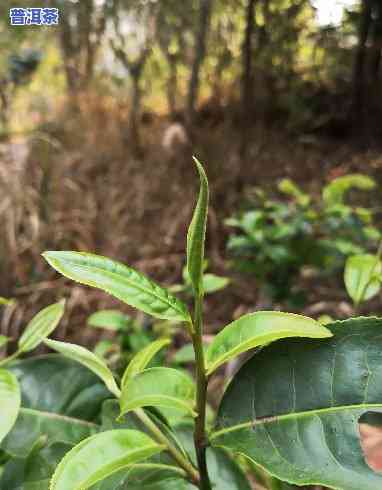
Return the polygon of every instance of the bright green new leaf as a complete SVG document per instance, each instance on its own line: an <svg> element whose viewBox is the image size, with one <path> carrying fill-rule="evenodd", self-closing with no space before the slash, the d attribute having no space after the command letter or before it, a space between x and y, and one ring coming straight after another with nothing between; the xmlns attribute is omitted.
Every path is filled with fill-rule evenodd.
<svg viewBox="0 0 382 490"><path fill-rule="evenodd" d="M293 337L326 338L332 336L331 332L316 321L307 317L295 314L272 311L261 311L245 315L225 327L222 331L218 333L209 347L206 354L207 374L211 374L215 370L221 365L240 354L252 348L264 345L282 338Z"/></svg>
<svg viewBox="0 0 382 490"><path fill-rule="evenodd" d="M162 451L164 447L156 443L145 434L134 430L121 429L103 432L87 438L67 453L58 466L52 478L50 490L85 490L100 481L122 469Z"/></svg>
<svg viewBox="0 0 382 490"><path fill-rule="evenodd" d="M64 313L65 301L63 300L55 304L49 306L40 311L28 324L18 342L18 348L20 352L27 352L32 350L38 346L43 340L51 334L58 324Z"/></svg>
<svg viewBox="0 0 382 490"><path fill-rule="evenodd" d="M172 359L173 362L179 364L184 364L188 363L195 362L195 356L194 347L192 343L188 343L184 345L177 351Z"/></svg>
<svg viewBox="0 0 382 490"><path fill-rule="evenodd" d="M212 447L219 446L245 456L277 478L299 486L315 485L344 490L374 490L382 488L382 474L374 472L367 463L361 445L359 423L361 417L375 413L382 416L382 375L381 362L382 340L382 318L357 318L327 325L334 337L318 342L308 339L290 339L270 345L256 354L241 368L232 381L223 397L219 410L217 428L209 437Z"/></svg>
<svg viewBox="0 0 382 490"><path fill-rule="evenodd" d="M379 277L382 271L382 263L376 256L369 254L353 255L347 259L344 275L345 286L349 295L353 300L355 304L371 299L374 296L380 291L381 286L381 282Z"/></svg>
<svg viewBox="0 0 382 490"><path fill-rule="evenodd" d="M100 340L95 346L94 349L94 354L104 359L105 358L109 355L114 352L119 352L120 348L120 347L116 342L115 344L112 340L106 339L102 339L104 340Z"/></svg>
<svg viewBox="0 0 382 490"><path fill-rule="evenodd" d="M67 357L80 363L85 366L97 375L104 382L106 386L116 397L120 397L120 391L115 381L113 374L102 359L83 347L78 345L52 340L45 340L45 344L51 348Z"/></svg>
<svg viewBox="0 0 382 490"><path fill-rule="evenodd" d="M131 378L122 386L122 394L120 399L121 415L141 407L153 406L173 408L192 415L196 416L194 409L195 387L193 381L184 373L173 368L156 367L147 369Z"/></svg>
<svg viewBox="0 0 382 490"><path fill-rule="evenodd" d="M131 320L129 316L117 310L101 310L96 312L89 317L87 321L88 325L93 327L106 329L113 331L126 330L131 322Z"/></svg>
<svg viewBox="0 0 382 490"><path fill-rule="evenodd" d="M12 428L16 421L20 407L21 399L19 384L15 375L7 370L1 369L0 372L0 443Z"/></svg>
<svg viewBox="0 0 382 490"><path fill-rule="evenodd" d="M182 321L189 322L190 316L186 306L168 291L155 283L142 274L120 263L104 257L87 253L64 251L52 251L42 254L52 267L65 276L80 283L95 287L105 291L129 305L141 310L148 314L161 319Z"/></svg>
<svg viewBox="0 0 382 490"><path fill-rule="evenodd" d="M0 348L7 344L9 340L9 338L5 336L1 335L0 336Z"/></svg>
<svg viewBox="0 0 382 490"><path fill-rule="evenodd" d="M329 315L323 314L317 318L317 320L320 324L325 326L326 325L334 322L335 320Z"/></svg>
<svg viewBox="0 0 382 490"><path fill-rule="evenodd" d="M215 275L216 274L208 273L203 275L202 279L203 283L203 290L206 294L210 294L218 291L223 289L228 285L230 281L229 278L224 277Z"/></svg>
<svg viewBox="0 0 382 490"><path fill-rule="evenodd" d="M209 193L207 176L201 163L194 157L200 179L200 189L197 203L194 212L192 220L187 233L187 268L194 291L198 295L202 294L202 281L204 254L205 240L207 220Z"/></svg>
<svg viewBox="0 0 382 490"><path fill-rule="evenodd" d="M365 175L359 174L352 174L344 176L335 179L323 188L323 199L326 205L334 205L343 203L344 196L347 191L352 188L363 190L370 190L375 188L376 184L374 180L370 177Z"/></svg>
<svg viewBox="0 0 382 490"><path fill-rule="evenodd" d="M179 364L195 363L195 356L194 347L192 343L187 343L177 351L172 359L173 362ZM208 347L208 343L203 343L203 349L206 354L206 352Z"/></svg>
<svg viewBox="0 0 382 490"><path fill-rule="evenodd" d="M310 202L311 199L310 196L303 192L292 180L286 178L282 179L278 185L278 189L282 192L295 198L298 203L303 206L307 206Z"/></svg>
<svg viewBox="0 0 382 490"><path fill-rule="evenodd" d="M151 343L146 347L139 352L132 358L123 375L122 379L121 386L124 387L130 378L143 371L149 363L159 350L166 346L170 344L170 340L165 338L166 339L159 339Z"/></svg>
<svg viewBox="0 0 382 490"><path fill-rule="evenodd" d="M9 306L15 303L15 300L13 299L9 299L2 297L0 297L0 305Z"/></svg>

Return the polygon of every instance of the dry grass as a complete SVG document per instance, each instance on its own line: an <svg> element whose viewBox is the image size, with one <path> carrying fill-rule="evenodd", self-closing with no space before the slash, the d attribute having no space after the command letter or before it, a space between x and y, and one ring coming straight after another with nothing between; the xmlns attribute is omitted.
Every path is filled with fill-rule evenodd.
<svg viewBox="0 0 382 490"><path fill-rule="evenodd" d="M115 101L89 96L82 100L81 112L73 115L66 110L56 116L54 123L47 124L27 139L13 142L14 156L3 146L0 156L0 272L1 276L0 295L16 297L19 306L3 315L0 331L17 337L19 329L36 310L63 295L68 298L69 314L58 335L82 343L90 342L86 329L82 328L85 313L114 303L106 295L67 283L47 267L40 255L45 249L71 249L94 252L122 260L166 283L179 281L184 259L185 234L194 203L197 183L191 160L191 148L180 149L174 156L164 152L161 142L167 122L158 116L150 116L142 128L142 152L137 157L126 138L126 112ZM235 186L238 176L244 176L247 186L259 185L273 187L276 179L289 176L313 190L330 177L351 171L360 171L381 176L382 161L378 153L359 153L348 145L314 141L305 141L261 128L253 128L253 139L248 158L244 163L238 157L238 133L229 122L212 125L208 119L201 122L194 136L193 150L207 165L211 186L212 199L209 223L208 255L216 272L225 273L224 248L226 232L222 222L241 202ZM257 303L256 290L253 284L237 278L221 298L210 297L207 307L207 319L213 330L232 317L236 311L244 311ZM22 155L26 144L30 155Z"/></svg>

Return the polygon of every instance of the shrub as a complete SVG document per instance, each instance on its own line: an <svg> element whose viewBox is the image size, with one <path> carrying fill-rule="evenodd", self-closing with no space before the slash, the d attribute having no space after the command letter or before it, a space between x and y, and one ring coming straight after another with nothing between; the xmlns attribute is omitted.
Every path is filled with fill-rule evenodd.
<svg viewBox="0 0 382 490"><path fill-rule="evenodd" d="M208 203L208 183L203 167L196 162L202 186L187 237L187 269L192 287L194 303L193 314L183 301L139 272L107 258L87 253L54 251L43 254L47 261L64 276L102 290L160 320L182 323L192 342L195 354L195 381L184 371L167 367L148 367L154 355L169 344L170 338L159 339L148 345L131 359L121 379L115 376L103 360L83 347L47 338L61 318L65 306L62 302L44 309L28 325L18 343L18 352L0 362L0 438L4 467L0 482L1 488L34 488L56 490L83 490L87 488L114 490L126 488L140 490L189 489L250 490L250 485L238 462L244 456L249 463L268 472L269 488L275 488L278 480L299 485L319 484L342 490L375 490L381 487L382 475L372 471L364 460L357 421L366 414L382 409L380 354L382 346L381 319L365 317L330 323L325 327L309 317L274 311L260 311L244 315L220 330L206 350L203 345L203 262ZM254 347L259 349L241 368L227 388L212 427L206 423L206 398L209 378L225 363ZM35 348L41 341L60 354L19 361L14 358ZM175 425L168 422L170 413L177 414Z"/></svg>
<svg viewBox="0 0 382 490"><path fill-rule="evenodd" d="M323 188L321 199L315 201L287 178L279 183L279 191L290 198L286 201L271 199L262 191L257 191L254 203L249 210L227 220L225 223L237 230L230 235L227 246L233 258L233 266L241 272L254 274L258 282L275 301L282 301L286 299L293 303L300 303L304 292L298 289L298 279L303 267L311 267L322 275L330 275L342 269L346 258L351 255L364 253L376 246L381 234L374 224L374 214L373 209L346 204L345 199L346 193L353 188L371 191L375 186L374 181L366 176L354 174L336 179Z"/></svg>

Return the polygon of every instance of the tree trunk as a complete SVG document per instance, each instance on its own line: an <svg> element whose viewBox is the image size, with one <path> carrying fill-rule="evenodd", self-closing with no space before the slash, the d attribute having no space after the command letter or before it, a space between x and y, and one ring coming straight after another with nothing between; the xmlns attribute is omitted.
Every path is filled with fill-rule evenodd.
<svg viewBox="0 0 382 490"><path fill-rule="evenodd" d="M372 15L371 0L362 0L362 7L361 18L359 28L359 37L354 66L353 77L353 114L354 122L363 125L364 121L365 100L364 99L366 54L367 54L367 42L369 35L372 20L371 13Z"/></svg>
<svg viewBox="0 0 382 490"><path fill-rule="evenodd" d="M167 58L169 67L169 75L167 83L167 97L168 107L169 113L173 116L175 115L176 111L177 88L178 82L178 64L175 56L168 54Z"/></svg>
<svg viewBox="0 0 382 490"><path fill-rule="evenodd" d="M141 147L140 143L139 130L139 119L141 104L140 74L134 74L134 76L132 71L132 87L131 102L129 122L129 128L128 141L134 153L139 152Z"/></svg>
<svg viewBox="0 0 382 490"><path fill-rule="evenodd" d="M0 80L0 112L1 132L6 133L8 129L9 115L9 100L7 92L7 87L8 83L5 79L4 81Z"/></svg>
<svg viewBox="0 0 382 490"><path fill-rule="evenodd" d="M253 68L252 64L253 56L253 42L255 26L255 8L256 0L248 0L246 10L246 26L242 49L242 62L243 66L242 79L241 110L242 131L241 132L242 136L241 140L240 155L242 159L246 157L251 119L253 106L252 102L253 92Z"/></svg>
<svg viewBox="0 0 382 490"><path fill-rule="evenodd" d="M382 5L376 1L374 11L374 17L372 39L372 50L370 72L370 81L374 84L378 84L380 77L381 62L382 46Z"/></svg>
<svg viewBox="0 0 382 490"><path fill-rule="evenodd" d="M210 21L212 6L212 0L200 0L200 7L199 28L196 41L194 61L193 63L188 92L187 113L188 122L191 124L194 118L196 104L198 96L200 80L200 70L206 54L206 40Z"/></svg>

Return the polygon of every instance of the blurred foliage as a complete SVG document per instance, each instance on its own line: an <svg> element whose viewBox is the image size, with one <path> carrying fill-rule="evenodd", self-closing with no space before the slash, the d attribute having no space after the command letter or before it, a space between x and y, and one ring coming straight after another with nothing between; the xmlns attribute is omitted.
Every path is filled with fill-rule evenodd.
<svg viewBox="0 0 382 490"><path fill-rule="evenodd" d="M235 228L235 232L230 235L227 246L232 257L234 267L242 272L254 274L260 284L275 301L282 301L286 299L293 303L304 303L303 293L295 286L304 268L313 268L316 274L323 276L328 275L342 268L346 257L375 249L382 232L375 226L375 210L371 207L363 207L345 202L345 193L355 188L370 190L377 184L370 178L362 175L349 175L334 180L323 188L321 198L316 199L302 191L295 183L286 179L280 182L278 188L280 193L288 196L288 200L270 198L263 190L256 189L255 198L249 209L236 216L226 220L226 224Z"/></svg>
<svg viewBox="0 0 382 490"><path fill-rule="evenodd" d="M49 70L43 69L36 75L42 82L35 82L42 87L45 106L52 107L59 97L69 93L72 105L78 104L75 99L91 88L126 102L132 111L150 108L175 114L185 109L192 69L198 57L199 0L180 2L173 0L86 0L81 2L57 0L52 2L60 11L60 24L54 27L9 26L9 8L19 5L12 0L5 0L0 7L0 79L9 57L21 57L25 49L41 53L43 59L49 58ZM276 117L287 115L289 128L319 128L332 117L344 116L350 102L353 79L353 62L361 13L359 0L349 7L339 25L321 25L316 22L314 3L308 0L262 0L256 3L253 19L252 60L252 90L257 116ZM223 104L241 97L240 82L243 75L244 35L246 27L247 0L216 0L213 4L208 30L206 52L201 55L200 101L211 97ZM22 93L12 95L24 102L17 107L27 114L29 102ZM22 129L28 118L18 116L13 122L17 129ZM27 0L22 7L39 6L37 1Z"/></svg>

